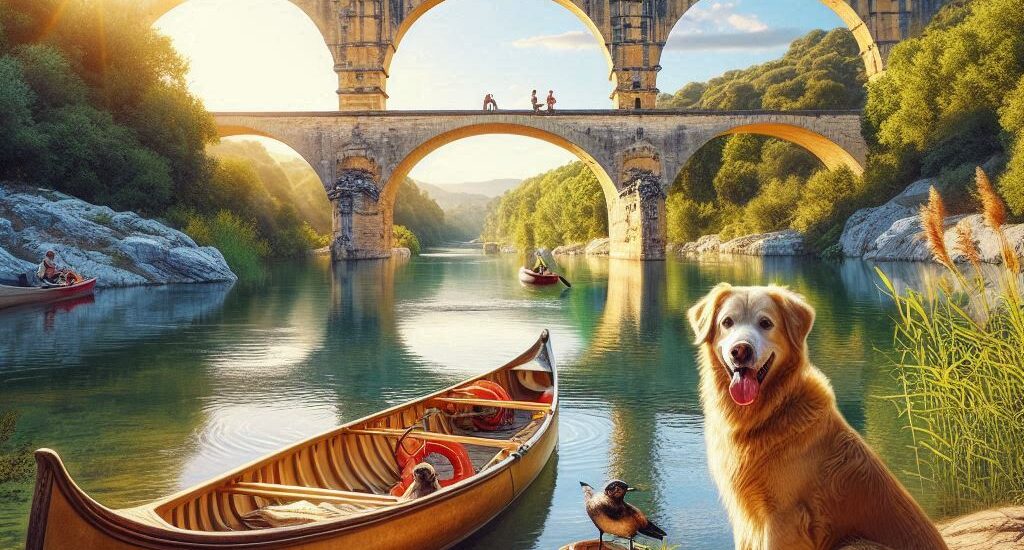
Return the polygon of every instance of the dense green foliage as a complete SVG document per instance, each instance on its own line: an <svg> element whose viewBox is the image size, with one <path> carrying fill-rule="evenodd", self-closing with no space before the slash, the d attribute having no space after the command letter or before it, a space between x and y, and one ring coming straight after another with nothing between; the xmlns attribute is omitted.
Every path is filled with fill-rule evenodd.
<svg viewBox="0 0 1024 550"><path fill-rule="evenodd" d="M414 233L404 226L395 224L393 227L394 246L401 248L408 248L413 255L419 255L421 251L421 245L419 240Z"/></svg>
<svg viewBox="0 0 1024 550"><path fill-rule="evenodd" d="M993 157L1008 157L1008 168L999 181L999 186L1011 209L1017 216L1024 215L1024 76L1024 13L1019 0L976 0L969 2L956 2L947 6L919 37L901 42L891 52L886 73L870 84L866 112L868 138L872 148L866 180L872 196L890 196L909 180L921 176L938 176L953 196L968 196L963 190L969 183L973 167ZM973 205L957 201L964 208L973 209Z"/></svg>
<svg viewBox="0 0 1024 550"><path fill-rule="evenodd" d="M90 201L151 213L160 213L175 203L200 201L210 163L204 152L205 144L216 136L214 120L187 90L185 81L186 65L172 48L170 40L150 30L132 11L117 3L0 0L0 114L5 130L0 138L0 177L21 180L53 187Z"/></svg>
<svg viewBox="0 0 1024 550"><path fill-rule="evenodd" d="M835 235L835 226L845 221L851 193L861 185L849 170L828 173L810 153L797 146L777 139L749 135L716 138L697 152L670 187L666 206L669 242L686 242L706 234L719 233L724 239L745 234L792 228L808 233L813 243L822 245ZM659 108L734 110L759 109L857 109L863 104L865 75L857 44L848 30L838 29L828 32L816 30L793 42L783 58L741 70L730 71L705 83L690 83L673 95L663 94L659 99Z"/></svg>
<svg viewBox="0 0 1024 550"><path fill-rule="evenodd" d="M726 110L752 110L757 109L780 110L833 109L855 108L863 103L866 78L857 43L848 29L838 29L827 32L815 30L793 42L782 58L740 70L732 70L705 83L689 83L673 95L663 94L658 98L658 108Z"/></svg>
<svg viewBox="0 0 1024 550"><path fill-rule="evenodd" d="M484 229L485 240L514 245L521 249L540 247L550 248L565 244L586 242L592 239L608 236L608 224L606 198L599 182L592 172L581 162L574 162L523 181L519 187L505 193L494 205L488 216Z"/></svg>
<svg viewBox="0 0 1024 550"><path fill-rule="evenodd" d="M164 217L184 227L201 215L214 226L219 212L227 209L257 229L257 241L266 242L269 248L249 251L255 255L293 256L323 241L302 222L309 218L321 232L326 232L323 213L328 201L311 202L307 184L300 189L297 183L270 171L257 153L219 162L207 153L206 146L217 138L214 120L186 87L187 65L173 48L169 39L150 29L126 1L92 2L84 0L0 0L0 127L0 178L53 188L94 203Z"/></svg>

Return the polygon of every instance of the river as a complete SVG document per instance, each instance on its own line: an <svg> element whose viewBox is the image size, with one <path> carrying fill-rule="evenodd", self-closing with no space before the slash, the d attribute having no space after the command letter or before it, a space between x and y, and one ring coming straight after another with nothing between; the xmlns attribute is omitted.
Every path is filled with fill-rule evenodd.
<svg viewBox="0 0 1024 550"><path fill-rule="evenodd" d="M408 260L368 261L334 265L322 259L272 267L260 282L105 290L84 302L0 312L0 409L20 410L19 441L59 451L76 481L103 504L114 507L131 506L180 489L304 437L439 388L503 363L530 345L544 327L550 329L561 376L562 408L558 449L542 475L506 513L460 548L549 549L598 534L583 511L579 480L596 485L618 477L642 489L629 497L669 533L669 541L688 549L731 549L731 531L707 471L691 331L685 318L686 309L717 282L785 284L805 295L819 313L810 340L812 359L832 380L844 415L884 457L926 507L934 511L935 495L906 473L914 468L894 405L881 398L896 391L890 359L891 303L879 291L873 265L858 261L834 263L788 258L732 258L715 261L638 262L581 257L558 260L573 288L526 288L516 280L517 259L449 248ZM31 483L0 489L0 548L21 546L32 492ZM927 266L891 263L883 268L900 280L917 281Z"/></svg>

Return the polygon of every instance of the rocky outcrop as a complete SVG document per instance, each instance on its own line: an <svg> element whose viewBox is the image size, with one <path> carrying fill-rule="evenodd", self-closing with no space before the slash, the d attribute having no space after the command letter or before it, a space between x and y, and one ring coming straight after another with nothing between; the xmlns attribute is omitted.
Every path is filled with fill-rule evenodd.
<svg viewBox="0 0 1024 550"><path fill-rule="evenodd" d="M598 238L586 243L578 243L560 246L552 250L552 254L557 256L562 255L570 256L574 255L607 256L610 252L610 238Z"/></svg>
<svg viewBox="0 0 1024 550"><path fill-rule="evenodd" d="M714 253L756 256L800 256L808 253L804 240L801 234L793 230L785 230L767 233L742 236L722 243L718 235L706 235L695 241L672 247L669 251L681 255L698 255Z"/></svg>
<svg viewBox="0 0 1024 550"><path fill-rule="evenodd" d="M24 187L0 185L0 279L11 280L26 272L33 278L36 266L47 250L55 250L58 254L58 264L70 266L84 275L98 277L98 286L129 286L155 284L235 281L235 276L218 250L212 247L201 247L185 234L153 220L144 218L132 212L116 212L107 207L94 205L61 193Z"/></svg>
<svg viewBox="0 0 1024 550"><path fill-rule="evenodd" d="M843 254L850 257L862 257L871 250L877 238L892 227L899 220L916 216L920 205L927 202L929 188L935 181L931 179L923 179L913 183L897 196L881 206L858 210L847 220L840 241Z"/></svg>
<svg viewBox="0 0 1024 550"><path fill-rule="evenodd" d="M852 215L845 225L840 241L840 245L844 255L878 261L932 261L932 255L922 231L918 213L920 206L928 201L928 188L935 182L929 178L912 183L899 195L881 206L859 210ZM1001 262L1001 244L998 235L985 224L981 215L953 216L946 218L944 240L955 261L964 261L963 255L955 253L956 224L965 218L970 225L983 261L997 264ZM1019 255L1024 253L1024 225L1010 225L1003 228L1006 236Z"/></svg>

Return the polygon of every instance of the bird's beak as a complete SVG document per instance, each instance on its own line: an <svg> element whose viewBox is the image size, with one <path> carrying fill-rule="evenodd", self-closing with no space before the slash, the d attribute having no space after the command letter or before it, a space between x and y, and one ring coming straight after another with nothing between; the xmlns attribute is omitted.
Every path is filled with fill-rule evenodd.
<svg viewBox="0 0 1024 550"><path fill-rule="evenodd" d="M639 489L632 487L627 487L626 491L629 492L636 491Z"/></svg>
<svg viewBox="0 0 1024 550"><path fill-rule="evenodd" d="M586 483L581 481L579 483L581 487L585 487L590 486Z"/></svg>

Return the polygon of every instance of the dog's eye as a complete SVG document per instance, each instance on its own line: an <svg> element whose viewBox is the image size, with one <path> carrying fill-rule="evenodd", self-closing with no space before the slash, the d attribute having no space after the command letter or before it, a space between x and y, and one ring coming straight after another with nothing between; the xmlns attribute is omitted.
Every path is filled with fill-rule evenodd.
<svg viewBox="0 0 1024 550"><path fill-rule="evenodd" d="M722 326L726 328L731 328L734 324L734 322L731 317L725 317L722 322Z"/></svg>
<svg viewBox="0 0 1024 550"><path fill-rule="evenodd" d="M767 330L773 328L774 324L770 319L766 318L762 318L759 322L759 325L762 329Z"/></svg>

